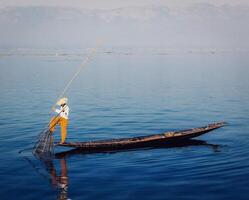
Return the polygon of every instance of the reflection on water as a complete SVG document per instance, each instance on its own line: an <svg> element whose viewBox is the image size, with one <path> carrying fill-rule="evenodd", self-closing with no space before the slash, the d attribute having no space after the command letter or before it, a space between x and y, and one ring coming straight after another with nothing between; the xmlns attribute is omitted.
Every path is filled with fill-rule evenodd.
<svg viewBox="0 0 249 200"><path fill-rule="evenodd" d="M78 148L58 153L56 153L54 157L40 157L40 160L44 165L46 169L50 176L50 182L52 187L57 189L58 193L57 196L57 200L68 200L69 181L68 172L69 167L67 164L67 158L78 154L83 154L106 153L111 153L109 154L125 152L126 150L121 150L103 151L100 150L96 151L86 151L82 149ZM193 139L187 139L189 140L184 140L180 142L175 142L163 144L158 144L148 145L147 147L132 149L127 150L128 151L147 151L151 149L166 148L164 149L173 148L181 148L193 146L203 146L210 147L215 152L219 152L220 150L220 145L208 143L206 141ZM55 160L59 160L59 165L56 169L54 162Z"/></svg>
<svg viewBox="0 0 249 200"><path fill-rule="evenodd" d="M50 175L51 179L51 185L56 188L58 189L58 194L57 199L60 200L67 200L68 198L68 174L67 163L65 158L61 158L60 161L60 169L56 169L56 168L53 162L53 158L51 157L50 159L42 160L46 167L46 168Z"/></svg>

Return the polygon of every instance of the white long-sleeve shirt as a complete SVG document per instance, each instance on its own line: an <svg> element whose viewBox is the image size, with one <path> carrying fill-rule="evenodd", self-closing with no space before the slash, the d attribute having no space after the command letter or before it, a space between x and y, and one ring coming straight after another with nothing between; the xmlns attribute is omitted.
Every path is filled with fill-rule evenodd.
<svg viewBox="0 0 249 200"><path fill-rule="evenodd" d="M69 113L69 108L66 104L63 108L61 105L60 109L55 109L55 112L59 114L59 116L63 118L68 119Z"/></svg>

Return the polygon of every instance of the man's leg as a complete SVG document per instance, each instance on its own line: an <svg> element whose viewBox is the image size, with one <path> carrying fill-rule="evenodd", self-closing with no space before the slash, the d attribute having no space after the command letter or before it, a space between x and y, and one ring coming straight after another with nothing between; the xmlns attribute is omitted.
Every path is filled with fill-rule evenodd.
<svg viewBox="0 0 249 200"><path fill-rule="evenodd" d="M49 128L50 132L54 132L55 130L55 128L59 121L59 118L57 117L52 117L50 121Z"/></svg>
<svg viewBox="0 0 249 200"><path fill-rule="evenodd" d="M61 130L61 143L64 143L66 139L67 134L67 130L68 120L63 118L62 118L60 122Z"/></svg>

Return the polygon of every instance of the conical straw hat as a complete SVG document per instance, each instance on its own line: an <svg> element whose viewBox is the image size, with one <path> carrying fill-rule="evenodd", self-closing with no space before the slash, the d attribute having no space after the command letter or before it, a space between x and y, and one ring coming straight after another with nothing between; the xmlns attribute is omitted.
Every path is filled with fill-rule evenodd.
<svg viewBox="0 0 249 200"><path fill-rule="evenodd" d="M64 98L59 99L56 104L59 106L65 104L67 104L68 100L65 96Z"/></svg>

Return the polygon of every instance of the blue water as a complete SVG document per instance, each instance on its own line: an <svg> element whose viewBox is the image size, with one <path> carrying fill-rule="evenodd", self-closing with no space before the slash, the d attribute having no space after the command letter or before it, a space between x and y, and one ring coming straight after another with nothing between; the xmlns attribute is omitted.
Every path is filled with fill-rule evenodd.
<svg viewBox="0 0 249 200"><path fill-rule="evenodd" d="M49 119L49 111L57 96L80 65L82 57L16 56L0 57L0 64L0 103L1 107L0 122L0 160L0 195L1 199L63 199L69 198L74 200L85 199L210 199L248 199L249 179L249 73L249 64L248 53L220 53L216 54L200 53L191 54L187 53L178 53L163 55L134 54L128 55L99 53L73 83L67 94L71 111L67 141L78 141L137 136L202 126L215 121L225 120L229 125L198 138L197 145L191 144L180 147L143 149L108 153L77 154L70 154L66 157L54 159L50 164L56 176L51 176L44 164L32 156L30 149L19 155L18 151L31 147L41 129L45 126ZM67 177L67 189L62 190L56 186L62 183L60 176ZM60 140L59 129L56 130L55 139ZM66 151L62 148L56 148L56 151ZM57 182L52 179L57 177Z"/></svg>

